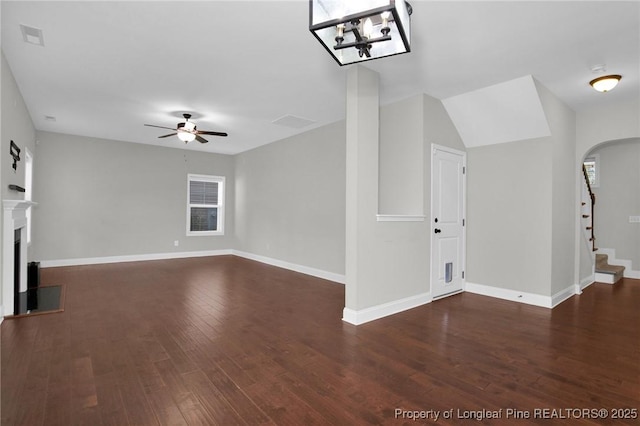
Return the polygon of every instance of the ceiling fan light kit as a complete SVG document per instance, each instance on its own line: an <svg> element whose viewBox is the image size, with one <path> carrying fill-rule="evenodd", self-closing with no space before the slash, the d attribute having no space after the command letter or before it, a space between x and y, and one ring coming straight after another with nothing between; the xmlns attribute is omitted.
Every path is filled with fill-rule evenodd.
<svg viewBox="0 0 640 426"><path fill-rule="evenodd" d="M172 136L176 136L181 140L187 143L191 141L196 140L201 143L205 143L209 142L200 135L209 135L225 137L229 135L225 132L207 131L197 130L195 123L190 120L191 114L186 113L182 115L186 121L178 123L175 129L167 127L148 124L145 124L145 126L160 128L174 131L174 133L159 136L158 138L164 138Z"/></svg>
<svg viewBox="0 0 640 426"><path fill-rule="evenodd" d="M412 12L412 6L407 1L382 0L343 1L328 0L309 0L310 30L318 40L340 65L345 65L410 52L410 16Z"/></svg>
<svg viewBox="0 0 640 426"><path fill-rule="evenodd" d="M193 134L185 132L179 132L177 135L179 139L185 142L186 143L193 141L196 137Z"/></svg>
<svg viewBox="0 0 640 426"><path fill-rule="evenodd" d="M621 79L621 75L605 75L607 76L602 76L592 80L589 83L596 91L604 93L609 91L615 88Z"/></svg>
<svg viewBox="0 0 640 426"><path fill-rule="evenodd" d="M187 143L194 140L197 136L193 133L196 129L194 122L188 121L190 117L190 114L188 119L186 116L189 114L185 114L186 121L183 123L178 123L177 129L178 131L177 135L179 139Z"/></svg>

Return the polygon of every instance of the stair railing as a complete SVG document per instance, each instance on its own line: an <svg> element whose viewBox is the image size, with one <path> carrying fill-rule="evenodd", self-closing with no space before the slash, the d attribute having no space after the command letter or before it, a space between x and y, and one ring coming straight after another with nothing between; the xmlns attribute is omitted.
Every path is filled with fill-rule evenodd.
<svg viewBox="0 0 640 426"><path fill-rule="evenodd" d="M594 208L596 200L595 194L592 190L586 168L583 163L582 169L584 177L587 187L588 191L591 201L590 205L591 205L590 211L591 221L591 225L588 229L590 228L591 236L590 240L592 244L592 250L597 252L597 248L595 246L595 234L594 227L595 223L594 216Z"/></svg>

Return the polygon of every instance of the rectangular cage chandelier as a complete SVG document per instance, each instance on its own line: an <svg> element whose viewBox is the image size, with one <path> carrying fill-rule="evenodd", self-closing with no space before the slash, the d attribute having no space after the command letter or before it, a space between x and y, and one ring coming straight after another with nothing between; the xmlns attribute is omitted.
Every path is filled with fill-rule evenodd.
<svg viewBox="0 0 640 426"><path fill-rule="evenodd" d="M310 20L309 29L325 48L340 65L345 65L410 52L410 16L412 12L412 8L410 4L403 0L310 0L309 5Z"/></svg>

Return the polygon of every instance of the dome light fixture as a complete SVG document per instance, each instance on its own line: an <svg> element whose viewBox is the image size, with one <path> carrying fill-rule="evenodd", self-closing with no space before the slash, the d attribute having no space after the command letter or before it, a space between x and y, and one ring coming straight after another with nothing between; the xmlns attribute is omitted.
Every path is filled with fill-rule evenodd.
<svg viewBox="0 0 640 426"><path fill-rule="evenodd" d="M592 80L589 84L593 87L596 91L604 93L609 91L613 89L617 85L621 78L621 75L605 75L607 76L602 76Z"/></svg>

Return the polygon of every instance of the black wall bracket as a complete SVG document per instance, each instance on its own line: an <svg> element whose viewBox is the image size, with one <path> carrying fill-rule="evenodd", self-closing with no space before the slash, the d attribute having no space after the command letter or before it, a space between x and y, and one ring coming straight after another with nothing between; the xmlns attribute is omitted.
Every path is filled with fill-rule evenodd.
<svg viewBox="0 0 640 426"><path fill-rule="evenodd" d="M10 145L10 154L13 158L13 164L12 166L15 172L17 169L17 162L20 161L20 153L21 151L19 147L15 144L13 140L11 140Z"/></svg>

